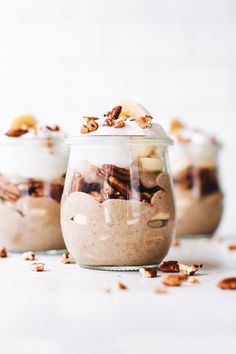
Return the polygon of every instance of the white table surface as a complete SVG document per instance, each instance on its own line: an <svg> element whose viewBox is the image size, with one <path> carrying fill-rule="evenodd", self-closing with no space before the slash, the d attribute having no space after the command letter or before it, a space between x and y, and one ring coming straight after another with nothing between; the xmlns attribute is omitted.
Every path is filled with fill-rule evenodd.
<svg viewBox="0 0 236 354"><path fill-rule="evenodd" d="M59 255L38 255L38 259L45 262L48 270L42 273L35 273L29 270L30 262L24 261L20 255L10 254L8 258L0 260L0 354L33 354L115 354L192 353L236 353L236 291L224 291L216 287L217 281L226 276L236 275L236 251L227 251L226 242L217 243L213 241L199 240L186 240L178 247L172 247L167 259L178 260L186 264L203 263L204 267L199 274L200 284L187 283L177 288L168 288L167 294L158 294L153 291L160 282L160 278L147 279L140 276L137 272L121 273L87 270L73 264L61 264ZM128 287L127 292L116 289L117 281L123 281ZM108 286L113 290L107 294L102 290Z"/></svg>

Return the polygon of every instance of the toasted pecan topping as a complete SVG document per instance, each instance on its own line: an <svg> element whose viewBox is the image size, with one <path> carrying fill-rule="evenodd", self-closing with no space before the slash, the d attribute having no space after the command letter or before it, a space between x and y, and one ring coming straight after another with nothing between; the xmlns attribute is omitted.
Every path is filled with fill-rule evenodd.
<svg viewBox="0 0 236 354"><path fill-rule="evenodd" d="M236 277L229 277L225 278L218 282L217 285L218 287L224 290L236 290Z"/></svg>
<svg viewBox="0 0 236 354"><path fill-rule="evenodd" d="M24 129L18 128L20 129L12 129L8 130L5 134L6 135L9 137L19 137L27 133L28 133L28 129Z"/></svg>
<svg viewBox="0 0 236 354"><path fill-rule="evenodd" d="M8 256L7 251L5 247L0 247L0 258L6 258Z"/></svg>
<svg viewBox="0 0 236 354"><path fill-rule="evenodd" d="M152 126L152 117L148 115L145 115L147 116L137 118L135 119L137 123L142 129L149 128Z"/></svg>
<svg viewBox="0 0 236 354"><path fill-rule="evenodd" d="M111 119L112 120L114 120L118 118L121 112L122 108L122 106L115 106L112 110L105 114L105 116Z"/></svg>
<svg viewBox="0 0 236 354"><path fill-rule="evenodd" d="M122 128L126 125L125 124L124 120L120 120L114 124L114 128Z"/></svg>

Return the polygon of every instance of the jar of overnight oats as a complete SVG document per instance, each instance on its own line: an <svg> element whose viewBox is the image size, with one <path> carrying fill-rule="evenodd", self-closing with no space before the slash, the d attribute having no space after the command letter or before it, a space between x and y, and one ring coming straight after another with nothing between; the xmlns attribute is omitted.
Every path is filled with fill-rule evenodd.
<svg viewBox="0 0 236 354"><path fill-rule="evenodd" d="M161 126L152 122L152 118L144 108L131 102L123 101L102 118L90 117L85 117L80 136L68 139L71 149L68 168L62 202L61 221L64 240L69 251L79 264L84 267L99 269L129 270L137 269L141 266L153 266L159 264L168 253L175 231L175 210L173 198L173 191L168 160L168 146L173 142L167 136Z"/></svg>
<svg viewBox="0 0 236 354"><path fill-rule="evenodd" d="M185 127L179 121L172 121L172 131L176 144L172 148L170 154L176 198L177 214L177 236L183 236L194 237L201 236L209 237L213 235L219 224L223 213L223 195L220 186L218 171L218 157L220 145L214 137L208 136L205 132L198 130L192 130Z"/></svg>
<svg viewBox="0 0 236 354"><path fill-rule="evenodd" d="M39 126L33 117L29 116L18 117L12 124L12 128L0 139L0 244L5 246L9 251L24 251L28 250L39 251L64 248L64 243L61 232L60 223L60 201L64 186L64 182L68 159L68 148L64 142L65 135L58 126Z"/></svg>

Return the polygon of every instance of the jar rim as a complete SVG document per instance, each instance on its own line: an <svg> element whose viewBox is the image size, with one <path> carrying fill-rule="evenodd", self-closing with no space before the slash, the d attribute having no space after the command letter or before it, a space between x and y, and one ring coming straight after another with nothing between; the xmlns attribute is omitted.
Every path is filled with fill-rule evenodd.
<svg viewBox="0 0 236 354"><path fill-rule="evenodd" d="M19 137L10 137L3 139L5 138L0 138L0 146L6 146L6 145L10 146L14 146L19 144L22 145L26 144L31 144L43 142L51 141L54 143L65 143L66 138L58 137L40 137L36 136L34 137L29 137L26 139L22 139Z"/></svg>
<svg viewBox="0 0 236 354"><path fill-rule="evenodd" d="M122 141L122 143L135 144L143 144L148 143L146 144L154 143L154 142L159 145L165 145L169 146L174 144L174 140L167 136L163 136L163 137L152 135L153 136L141 135L92 135L92 136L85 135L83 136L71 136L64 140L67 145L74 145L82 143L95 142L95 141L100 142L104 142L108 143L112 141ZM141 141L138 140L140 139Z"/></svg>

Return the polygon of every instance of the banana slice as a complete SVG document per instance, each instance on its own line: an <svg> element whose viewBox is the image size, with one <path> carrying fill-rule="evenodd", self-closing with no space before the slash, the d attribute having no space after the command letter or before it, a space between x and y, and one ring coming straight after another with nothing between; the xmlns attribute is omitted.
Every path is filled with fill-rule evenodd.
<svg viewBox="0 0 236 354"><path fill-rule="evenodd" d="M121 111L120 116L127 118L134 119L148 115L150 115L148 111L143 107L139 104L131 101L126 100L122 100L115 105L123 106Z"/></svg>
<svg viewBox="0 0 236 354"><path fill-rule="evenodd" d="M11 125L11 129L16 129L29 128L33 127L37 125L37 121L36 118L29 114L26 114L19 116L12 121Z"/></svg>
<svg viewBox="0 0 236 354"><path fill-rule="evenodd" d="M153 158L146 157L144 157L139 159L140 163L140 166L143 171L152 172L161 171L163 167L163 161L159 158L155 157L157 158L151 157Z"/></svg>

